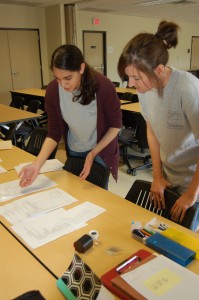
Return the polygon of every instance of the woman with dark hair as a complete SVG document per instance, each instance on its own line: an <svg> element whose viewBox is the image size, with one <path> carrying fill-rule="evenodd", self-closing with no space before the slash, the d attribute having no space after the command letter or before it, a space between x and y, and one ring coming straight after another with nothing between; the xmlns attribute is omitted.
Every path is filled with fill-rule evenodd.
<svg viewBox="0 0 199 300"><path fill-rule="evenodd" d="M139 99L141 106L141 112L147 123L147 135L153 166L153 180L151 188L151 199L156 207L165 208L164 189L169 186L181 195L173 206L171 212L172 220L181 222L188 208L195 205L197 212L191 229L196 230L199 224L199 119L199 80L190 73L172 68L167 65L169 57L168 49L177 47L178 41L178 33L179 26L172 22L161 21L156 34L142 33L131 39L125 47L119 59L118 66L118 72L121 78L128 76L129 86L135 86L137 90Z"/></svg>
<svg viewBox="0 0 199 300"><path fill-rule="evenodd" d="M51 63L51 69L55 78L47 87L45 99L45 107L48 117L48 134L39 155L33 163L28 166L23 168L19 174L21 177L20 186L25 187L31 184L37 176L41 167L59 143L62 135L64 137L67 155L72 156L80 156L85 158L85 162L84 167L80 175L81 180L86 179L90 172L94 160L103 165L107 166L110 170L116 181L119 161L119 152L117 138L118 133L122 125L122 121L120 106L120 102L117 96L115 88L109 79L103 75L93 70L84 60L82 53L79 48L73 45L62 45L55 50L52 56Z"/></svg>

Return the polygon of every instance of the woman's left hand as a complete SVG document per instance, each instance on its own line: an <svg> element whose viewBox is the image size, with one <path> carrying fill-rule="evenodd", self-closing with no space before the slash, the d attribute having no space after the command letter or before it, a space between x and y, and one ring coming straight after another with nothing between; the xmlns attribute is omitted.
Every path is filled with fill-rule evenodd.
<svg viewBox="0 0 199 300"><path fill-rule="evenodd" d="M171 210L171 219L176 222L182 222L183 219L185 215L188 208L194 205L195 201L196 200L191 197L190 197L188 193L185 193L179 197L176 201Z"/></svg>
<svg viewBox="0 0 199 300"><path fill-rule="evenodd" d="M88 153L85 160L84 167L82 171L79 176L81 180L85 180L88 176L90 173L91 168L95 157L93 156L92 151Z"/></svg>

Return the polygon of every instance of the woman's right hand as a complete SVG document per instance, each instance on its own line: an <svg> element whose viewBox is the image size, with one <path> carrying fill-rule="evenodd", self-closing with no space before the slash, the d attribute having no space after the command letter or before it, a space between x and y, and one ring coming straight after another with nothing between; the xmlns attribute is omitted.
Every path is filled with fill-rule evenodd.
<svg viewBox="0 0 199 300"><path fill-rule="evenodd" d="M153 181L151 185L150 196L150 200L153 202L154 206L160 209L165 208L164 190L171 185L170 184L167 180L166 180L163 178L159 179L153 179Z"/></svg>
<svg viewBox="0 0 199 300"><path fill-rule="evenodd" d="M39 173L40 167L34 162L22 168L18 175L21 178L19 184L22 188L26 187L32 184L34 180L35 180Z"/></svg>

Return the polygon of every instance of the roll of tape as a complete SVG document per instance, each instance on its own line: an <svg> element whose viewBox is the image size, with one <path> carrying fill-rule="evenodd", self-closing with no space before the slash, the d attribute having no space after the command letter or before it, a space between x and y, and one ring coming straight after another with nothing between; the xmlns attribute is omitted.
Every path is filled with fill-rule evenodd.
<svg viewBox="0 0 199 300"><path fill-rule="evenodd" d="M98 240L99 238L99 232L95 230L91 230L90 232L89 230L89 235L91 236L93 240Z"/></svg>

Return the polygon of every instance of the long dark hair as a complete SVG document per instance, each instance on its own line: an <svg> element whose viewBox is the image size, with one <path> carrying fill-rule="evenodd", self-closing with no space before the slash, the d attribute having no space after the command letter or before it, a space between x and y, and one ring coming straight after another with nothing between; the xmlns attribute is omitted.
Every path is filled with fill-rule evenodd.
<svg viewBox="0 0 199 300"><path fill-rule="evenodd" d="M144 73L157 87L159 95L162 95L163 83L161 79L156 75L155 70L158 65L161 64L165 66L167 65L169 57L168 49L177 47L178 42L178 38L177 33L179 26L173 22L161 21L156 34L144 33L139 34L130 40L125 47L119 59L118 64L118 73L123 81L126 76L125 72L125 68L129 65L134 65L138 72L140 71Z"/></svg>
<svg viewBox="0 0 199 300"><path fill-rule="evenodd" d="M64 45L60 46L53 52L51 60L51 69L52 71L54 67L63 70L76 71L80 71L82 62L86 64L85 65L85 69L83 74L82 74L80 86L80 94L75 96L74 101L77 101L81 96L81 102L79 102L83 105L88 105L91 101L95 99L95 95L97 87L96 86L94 76L94 72L91 68L87 63L85 63L84 59L83 55L79 48L74 45Z"/></svg>

